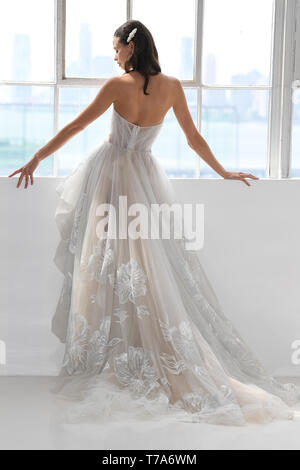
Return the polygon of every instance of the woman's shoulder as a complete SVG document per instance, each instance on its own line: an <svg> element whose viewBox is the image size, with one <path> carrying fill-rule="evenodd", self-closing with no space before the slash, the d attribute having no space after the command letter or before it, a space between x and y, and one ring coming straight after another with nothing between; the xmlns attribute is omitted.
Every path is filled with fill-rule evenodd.
<svg viewBox="0 0 300 470"><path fill-rule="evenodd" d="M124 72L122 75L119 75L112 77L116 82L121 83L132 81L132 77L140 77L144 80L144 76L138 71L133 71L129 73ZM175 82L179 80L174 76L165 74L161 72L158 73L154 75L150 75L151 79L153 77L168 82L177 83Z"/></svg>
<svg viewBox="0 0 300 470"><path fill-rule="evenodd" d="M177 95L180 81L177 77L160 72L159 74L150 76L150 86L154 84L157 79L156 88L161 95L169 101L173 102L173 97ZM139 72L135 71L130 73L125 73L121 75L113 77L115 85L115 89L119 95L129 95L131 92L136 93L136 87L142 87L144 83L145 78ZM137 74L134 76L133 74Z"/></svg>

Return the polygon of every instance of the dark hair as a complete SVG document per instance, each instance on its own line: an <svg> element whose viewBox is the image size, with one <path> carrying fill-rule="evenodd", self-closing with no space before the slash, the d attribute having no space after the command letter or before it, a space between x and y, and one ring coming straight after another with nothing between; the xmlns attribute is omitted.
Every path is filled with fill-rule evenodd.
<svg viewBox="0 0 300 470"><path fill-rule="evenodd" d="M129 20L116 29L114 36L119 38L119 42L128 45L127 39L129 35L134 28L138 28L132 40L134 43L134 50L132 55L128 57L125 63L125 72L130 73L130 65L135 70L140 72L145 77L144 90L144 94L149 95L146 91L149 81L149 75L157 75L161 70L159 62L157 50L152 35L145 25L139 21L135 20Z"/></svg>

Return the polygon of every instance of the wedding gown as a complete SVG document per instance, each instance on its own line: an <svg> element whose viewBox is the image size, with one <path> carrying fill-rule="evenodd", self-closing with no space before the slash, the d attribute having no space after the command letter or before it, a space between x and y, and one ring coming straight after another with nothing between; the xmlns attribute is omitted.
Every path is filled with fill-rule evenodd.
<svg viewBox="0 0 300 470"><path fill-rule="evenodd" d="M293 419L296 415L292 406L300 401L300 389L294 384L282 384L269 375L224 314L212 287L203 270L198 251L187 250L183 239L108 238L99 230L97 208L102 203L112 204L120 218L117 234L129 223L119 207L119 196L127 196L128 207L135 202L150 208L151 204L172 204L177 201L170 181L152 153L151 147L163 125L139 126L129 122L113 108L110 133L108 137L89 152L74 171L55 188L60 196L55 215L61 238L53 261L64 276L63 285L55 313L52 319L52 331L65 345L64 357L56 385L51 391L71 404L64 417L70 422L92 420L101 421L124 418L160 419L164 416L181 421L243 426L249 423L265 423L277 419ZM106 227L108 232L114 220L110 210Z"/></svg>

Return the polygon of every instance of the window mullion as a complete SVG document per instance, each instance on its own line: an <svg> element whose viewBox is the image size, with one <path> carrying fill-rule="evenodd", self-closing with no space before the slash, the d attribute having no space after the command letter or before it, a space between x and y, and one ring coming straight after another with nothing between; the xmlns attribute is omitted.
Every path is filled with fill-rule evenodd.
<svg viewBox="0 0 300 470"><path fill-rule="evenodd" d="M300 87L300 0L297 0L297 4L296 6L297 10L296 15L296 42L295 46L296 46L295 58L295 62L294 79L295 80L294 85L296 87Z"/></svg>
<svg viewBox="0 0 300 470"><path fill-rule="evenodd" d="M204 0L196 0L195 25L195 33L194 56L194 62L193 77L193 81L195 81L197 85L200 85L202 80L202 64L203 42L203 32Z"/></svg>
<svg viewBox="0 0 300 470"><path fill-rule="evenodd" d="M203 36L204 14L204 0L196 0L195 25L195 34L194 55L194 59L193 80L196 84L197 88L197 121L196 123L199 133L201 133L202 109L202 66L203 44ZM199 156L196 160L196 178L200 178L200 172L201 162Z"/></svg>
<svg viewBox="0 0 300 470"><path fill-rule="evenodd" d="M291 160L292 121L293 117L293 84L295 64L296 14L296 0L288 0L286 4L285 30L284 53L283 89L282 108L282 126L281 149L281 175L284 179L290 176Z"/></svg>
<svg viewBox="0 0 300 470"><path fill-rule="evenodd" d="M272 90L270 100L269 129L268 164L267 172L269 177L274 178L288 177L290 169L291 149L292 109L292 89L295 49L294 43L295 39L296 0L275 0L275 6L272 57Z"/></svg>
<svg viewBox="0 0 300 470"><path fill-rule="evenodd" d="M127 10L126 8L127 21L131 20L132 18L132 10L133 4L132 6L133 0L127 0Z"/></svg>
<svg viewBox="0 0 300 470"><path fill-rule="evenodd" d="M55 0L55 75L54 98L54 116L53 121L54 135L56 135L58 131L59 115L59 85L63 82L65 73L65 40L66 0ZM59 165L58 156L55 151L53 155L53 176L57 178Z"/></svg>
<svg viewBox="0 0 300 470"><path fill-rule="evenodd" d="M272 45L271 72L271 81L272 87L270 96L269 107L268 145L267 177L276 178L281 177L281 163L280 165L281 145L282 99L282 88L283 54L283 43L282 39L284 34L285 0L275 0L275 8L273 18Z"/></svg>
<svg viewBox="0 0 300 470"><path fill-rule="evenodd" d="M60 84L60 82L64 79L65 55L65 28L66 0L55 0L55 5L56 17L55 19L56 37L55 51L56 55L55 80L56 84Z"/></svg>

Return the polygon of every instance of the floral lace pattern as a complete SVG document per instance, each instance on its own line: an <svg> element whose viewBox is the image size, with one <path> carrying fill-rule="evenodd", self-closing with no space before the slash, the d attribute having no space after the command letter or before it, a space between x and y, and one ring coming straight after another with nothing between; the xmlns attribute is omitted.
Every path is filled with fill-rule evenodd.
<svg viewBox="0 0 300 470"><path fill-rule="evenodd" d="M177 375L181 374L183 371L187 369L186 365L184 360L180 359L181 360L177 360L174 355L170 355L166 353L162 353L160 356L162 367L172 374Z"/></svg>
<svg viewBox="0 0 300 470"><path fill-rule="evenodd" d="M114 312L114 316L115 316L119 319L115 321L119 322L121 324L123 324L129 316L127 311L120 308L116 308Z"/></svg>
<svg viewBox="0 0 300 470"><path fill-rule="evenodd" d="M165 323L160 320L160 324L165 341L170 342L177 353L186 363L194 363L198 357L198 353L190 324L186 321L181 322L178 328L174 326L170 327L169 325Z"/></svg>
<svg viewBox="0 0 300 470"><path fill-rule="evenodd" d="M93 253L90 257L86 269L85 275L85 279L90 280L94 280L99 283L103 282L105 283L107 279L109 268L113 264L114 260L114 255L113 251L111 247L111 239L100 238L95 247Z"/></svg>
<svg viewBox="0 0 300 470"><path fill-rule="evenodd" d="M125 304L129 301L135 304L138 297L146 295L147 289L145 282L146 282L147 276L146 275L135 259L131 258L127 264L122 264L117 271L116 281L115 281L114 289L119 299L120 304ZM110 273L109 278L112 286L114 283L114 277Z"/></svg>
<svg viewBox="0 0 300 470"><path fill-rule="evenodd" d="M136 398L142 400L143 407L151 409L160 403L165 405L169 402L166 392L172 386L163 371L172 376L179 377L187 371L197 377L200 383L212 384L212 378L199 353L191 324L187 319L179 322L178 326L169 324L169 317L165 316L165 321L159 320L162 336L173 352L170 354L162 351L159 355L159 369L151 350L127 344L125 352L118 352L120 346L123 350L128 336L127 324L131 315L125 305L133 304L140 322L152 315L144 301L138 304L138 299L147 295L147 276L135 259L131 257L128 263L121 263L115 274L114 269L114 253L109 239L100 239L91 255L85 272L88 279L100 283L108 279L120 307L114 307L112 315L105 315L98 329L93 330L84 316L77 312L71 318L63 364L64 374L76 376L87 373L98 374L106 370L111 371L121 387L125 388ZM213 393L200 387L196 392L182 393L182 397L172 407L192 415L192 419L183 414L183 421L190 420L212 422L217 419L222 423L242 424L244 420L242 411L237 402L235 394L228 384L222 384ZM217 314L199 290L191 265L186 261L182 266L185 279L190 286L202 314L209 318L209 323L218 333L221 321ZM227 337L222 340L233 354L240 354L239 360L247 366L249 371L253 366L256 373L261 374L263 370L236 334L231 324L225 319L225 324L228 328ZM261 412L264 420L272 416L276 407L276 403L269 406L269 413L266 405ZM120 325L120 336L112 335L112 322ZM244 408L244 415L250 418L254 412L250 404ZM97 295L93 293L90 297L92 303L96 303ZM276 380L270 377L270 382L277 386Z"/></svg>
<svg viewBox="0 0 300 470"><path fill-rule="evenodd" d="M226 385L221 385L217 393L213 395L206 392L202 393L199 392L195 393L188 393L184 395L183 399L186 409L194 413L201 411L207 412L208 411L219 407L226 406L231 404L236 406L236 399L230 387Z"/></svg>
<svg viewBox="0 0 300 470"><path fill-rule="evenodd" d="M144 403L145 407L154 406L155 401L168 404L168 399L161 387L162 384L170 388L170 383L167 378L162 372L158 372L152 352L142 347L129 346L126 352L118 353L118 347L124 344L124 338L119 336L111 336L111 330L112 322L119 324L122 332L130 316L129 312L123 305L131 303L135 305L137 318L142 321L152 315L144 303L137 305L137 299L147 295L146 275L135 259L131 258L128 263L120 265L116 275L108 272L108 267L113 265L114 255L108 240L101 239L97 244L90 258L87 271L90 280L100 281L109 278L120 306L115 308L112 316L106 315L101 322L99 328L93 331L86 318L79 313L72 315L68 331L67 345L63 362L63 372L68 375L79 375L83 373L89 373L98 374L105 370L111 370L120 385L130 391L133 397L147 400L152 398L154 401ZM180 322L178 326L170 325L168 320L163 322L159 320L162 335L167 344L170 344L174 354L163 352L159 354L160 368L173 376L179 376L188 369L199 378L199 382L211 383L211 377L207 368L202 363L190 322L186 320ZM176 402L175 407L193 415L192 419L199 422L213 420L218 412L220 421L225 423L231 420L233 424L243 423L242 413L232 389L225 383L219 387L214 393L198 390L194 392L182 394L182 399ZM210 305L203 296L199 294L191 272L187 278L195 290L197 297L202 309L206 308L211 315L210 320L217 322L217 316ZM242 349L245 357L241 359L249 363L252 358ZM236 341L235 348L243 345L242 341ZM93 294L90 299L94 304L97 296ZM251 413L249 406L244 412Z"/></svg>
<svg viewBox="0 0 300 470"><path fill-rule="evenodd" d="M215 299L196 252L185 250L185 239L147 241L139 240L137 244L101 239L94 244L97 223L89 208L102 203L110 203L117 207L120 195L125 194L131 202L158 203L172 203L176 201L176 195L169 180L151 153L151 146L162 125L145 127L134 126L114 113L109 142L97 146L91 153L59 187L60 201L55 216L61 236L55 259L56 265L64 275L65 279L52 330L66 345L61 374L66 376L75 395L81 389L85 396L78 414L83 415L88 411L99 416L119 410L134 412L136 408L151 410L157 414L174 406L189 413L182 415L186 420L191 414L195 420L226 424L244 424L243 416L261 412L262 418L289 415L279 397L292 404L299 402L300 390L293 384L282 385L267 373L222 311ZM263 389L277 395L278 400L260 400ZM242 398L243 403L240 407L234 395ZM248 384L261 385L261 389L256 389ZM131 402L130 394L138 398ZM172 234L175 225L171 222Z"/></svg>
<svg viewBox="0 0 300 470"><path fill-rule="evenodd" d="M108 351L114 349L119 343L123 341L122 338L116 337L109 340L111 320L111 316L105 316L100 325L99 329L92 331L91 327L88 323L85 317L78 313L71 316L71 322L69 326L67 342L63 363L64 370L69 374L79 374L83 372L92 372L99 373L106 363Z"/></svg>
<svg viewBox="0 0 300 470"><path fill-rule="evenodd" d="M199 266L192 255L191 251L185 253L185 257L184 261L180 260L180 264L184 278L190 289L190 293L197 304L201 313L205 318L213 333L223 344L232 359L238 358L239 364L243 364L246 371L254 376L260 376L271 383L275 384L276 380L269 376L263 366L254 356L252 352L240 337L237 331L231 322L223 315L222 311L217 312L210 304L201 292L201 288L197 280L197 270Z"/></svg>
<svg viewBox="0 0 300 470"><path fill-rule="evenodd" d="M159 376L156 371L153 362L151 352L141 347L134 347L130 346L127 353L123 353L115 357L113 361L113 365L114 371L121 385L128 387L134 396L148 396L152 391L152 390L160 387L158 382Z"/></svg>
<svg viewBox="0 0 300 470"><path fill-rule="evenodd" d="M150 312L148 311L146 306L144 305L138 305L136 306L137 314L138 318L142 320L144 318L148 316L150 316Z"/></svg>
<svg viewBox="0 0 300 470"><path fill-rule="evenodd" d="M75 253L78 237L80 224L84 205L84 203L86 199L87 194L86 192L82 192L75 210L74 219L70 240L69 249L71 253Z"/></svg>

